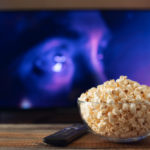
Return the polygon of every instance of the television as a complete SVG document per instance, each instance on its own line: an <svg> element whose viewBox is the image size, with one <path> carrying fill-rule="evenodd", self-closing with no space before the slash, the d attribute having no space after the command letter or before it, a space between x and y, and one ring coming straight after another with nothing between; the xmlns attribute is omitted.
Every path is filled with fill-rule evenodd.
<svg viewBox="0 0 150 150"><path fill-rule="evenodd" d="M81 93L92 87L103 83L104 81L117 78L121 75L126 75L130 78L144 84L150 85L150 74L149 70L150 66L150 41L149 43L150 35L150 11L142 8L148 8L147 2L133 3L121 3L118 1L116 7L113 3L108 4L101 1L101 5L96 5L96 3L89 1L85 6L79 4L86 4L82 1L72 5L66 1L64 1L63 6L61 4L57 7L55 2L49 1L47 6L41 1L34 6L33 7L34 1L31 1L32 5L27 5L28 3L24 1L23 5L19 1L15 1L12 3L4 3L0 7L0 64L1 68L0 81L0 108L4 110L41 110L70 110L74 109L77 110L77 99ZM89 2L92 4L90 8Z"/></svg>

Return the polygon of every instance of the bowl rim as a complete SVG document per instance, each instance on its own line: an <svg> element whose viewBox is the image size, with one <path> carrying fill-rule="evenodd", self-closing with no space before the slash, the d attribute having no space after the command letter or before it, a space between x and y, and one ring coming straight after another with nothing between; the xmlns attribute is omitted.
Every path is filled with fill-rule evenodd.
<svg viewBox="0 0 150 150"><path fill-rule="evenodd" d="M119 143L127 143L136 142L144 139L149 136L150 136L150 133L147 133L143 135L139 136L129 137L123 138L115 137L103 136L94 132L90 127L89 132L91 132L93 134L102 138L109 141Z"/></svg>
<svg viewBox="0 0 150 150"><path fill-rule="evenodd" d="M100 102L95 102L87 101L79 100L78 98L77 103L90 103L101 104Z"/></svg>
<svg viewBox="0 0 150 150"><path fill-rule="evenodd" d="M123 102L111 103L103 102L99 102L85 101L77 99L77 103L79 104L83 103L87 103L100 104L109 104L107 105L114 104L125 104L123 103L132 104L146 104L150 105L150 101L142 99L141 98L142 101L137 100L137 102L133 101L135 102L130 101L132 102ZM135 100L134 98L133 100Z"/></svg>

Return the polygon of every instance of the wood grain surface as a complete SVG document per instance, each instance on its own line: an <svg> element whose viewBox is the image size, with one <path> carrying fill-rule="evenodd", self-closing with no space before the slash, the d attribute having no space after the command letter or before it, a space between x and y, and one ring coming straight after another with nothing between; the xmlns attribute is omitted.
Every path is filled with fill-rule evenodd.
<svg viewBox="0 0 150 150"><path fill-rule="evenodd" d="M112 149L110 150L117 149L125 149L129 150L142 149L150 149L150 138L147 138L139 142L127 144L122 144L109 142L104 140L97 136L90 134L90 133L86 135L75 141L66 147L54 147L46 144L42 142L43 137L47 136L61 129L70 125L71 124L44 124L40 125L30 124L1 124L0 127L0 149L5 150L36 150L61 149Z"/></svg>

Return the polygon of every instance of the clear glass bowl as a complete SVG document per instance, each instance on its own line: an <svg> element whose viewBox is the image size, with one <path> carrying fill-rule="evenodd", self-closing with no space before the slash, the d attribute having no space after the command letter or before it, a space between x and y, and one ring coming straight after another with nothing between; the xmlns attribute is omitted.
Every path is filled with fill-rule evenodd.
<svg viewBox="0 0 150 150"><path fill-rule="evenodd" d="M122 138L110 136L104 136L99 133L96 133L91 127L88 122L89 109L86 108L88 107L92 107L92 109L96 111L96 106L97 108L99 104L100 106L100 103L92 102L88 102L79 100L77 101L78 105L78 106L80 110L80 114L84 122L88 128L90 132L101 137L102 138L109 141L121 143L127 143L139 141L149 136L150 134L150 132L146 133L143 135L135 137Z"/></svg>

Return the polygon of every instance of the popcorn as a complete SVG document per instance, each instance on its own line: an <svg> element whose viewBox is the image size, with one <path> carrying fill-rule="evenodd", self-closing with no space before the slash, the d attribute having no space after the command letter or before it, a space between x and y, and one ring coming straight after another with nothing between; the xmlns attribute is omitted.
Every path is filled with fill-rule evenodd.
<svg viewBox="0 0 150 150"><path fill-rule="evenodd" d="M138 87L139 85L136 81L133 85L134 88Z"/></svg>
<svg viewBox="0 0 150 150"><path fill-rule="evenodd" d="M114 100L109 98L108 100L107 98L107 104L114 104Z"/></svg>
<svg viewBox="0 0 150 150"><path fill-rule="evenodd" d="M115 115L119 115L120 111L116 108L115 108L112 110L112 114Z"/></svg>
<svg viewBox="0 0 150 150"><path fill-rule="evenodd" d="M142 105L142 109L141 107L142 111L144 111L146 110L146 106L144 105Z"/></svg>
<svg viewBox="0 0 150 150"><path fill-rule="evenodd" d="M122 111L127 111L128 109L128 104L127 103L123 103L122 109L124 110Z"/></svg>
<svg viewBox="0 0 150 150"><path fill-rule="evenodd" d="M102 112L98 112L97 115L97 119L100 119L102 116Z"/></svg>
<svg viewBox="0 0 150 150"><path fill-rule="evenodd" d="M146 96L147 99L150 99L150 94L149 92Z"/></svg>
<svg viewBox="0 0 150 150"><path fill-rule="evenodd" d="M140 111L138 111L137 114L138 117L141 117L142 116L142 112Z"/></svg>
<svg viewBox="0 0 150 150"><path fill-rule="evenodd" d="M145 85L141 85L138 83L134 81L130 80L125 76L120 76L120 78L116 80L117 81L113 80L108 81L103 84L96 87L90 89L86 92L82 94L81 95L77 100L82 101L80 105L80 110L82 117L91 129L98 134L105 136L121 138L125 138L141 136L147 134L150 130L150 87L149 87Z"/></svg>
<svg viewBox="0 0 150 150"><path fill-rule="evenodd" d="M112 123L114 122L114 120L113 116L111 112L108 112L108 114L109 122Z"/></svg>
<svg viewBox="0 0 150 150"><path fill-rule="evenodd" d="M130 112L133 114L137 113L136 112L136 106L133 102L131 105L130 103Z"/></svg>

